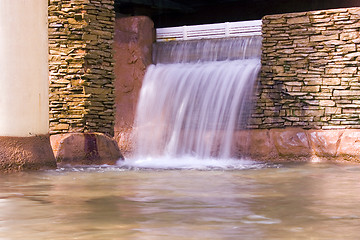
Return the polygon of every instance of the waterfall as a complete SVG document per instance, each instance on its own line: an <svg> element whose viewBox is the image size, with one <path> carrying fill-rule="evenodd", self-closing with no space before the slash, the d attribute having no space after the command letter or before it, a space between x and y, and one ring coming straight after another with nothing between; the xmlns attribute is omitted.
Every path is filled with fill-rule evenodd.
<svg viewBox="0 0 360 240"><path fill-rule="evenodd" d="M136 135L136 153L137 157L146 156L156 157L167 156L176 157L189 156L200 158L228 158L233 157L231 151L234 131L245 128L251 108L251 98L260 67L261 36L237 38L189 41L178 41L157 43L154 47L154 64L148 67L143 83L138 104L135 123Z"/></svg>

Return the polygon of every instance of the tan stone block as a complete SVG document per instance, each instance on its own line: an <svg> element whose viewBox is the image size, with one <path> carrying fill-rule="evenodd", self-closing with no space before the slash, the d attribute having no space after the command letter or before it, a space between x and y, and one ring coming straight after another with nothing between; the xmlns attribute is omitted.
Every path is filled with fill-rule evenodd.
<svg viewBox="0 0 360 240"><path fill-rule="evenodd" d="M51 129L56 130L68 130L69 128L69 124L58 124L56 125Z"/></svg>
<svg viewBox="0 0 360 240"><path fill-rule="evenodd" d="M278 50L277 53L289 54L293 54L295 51L295 49L280 49L282 50Z"/></svg>
<svg viewBox="0 0 360 240"><path fill-rule="evenodd" d="M285 84L283 85L288 86L300 86L304 85L304 83L296 81L288 81L283 83Z"/></svg>
<svg viewBox="0 0 360 240"><path fill-rule="evenodd" d="M343 69L341 73L346 73L353 74L357 73L358 68L356 67L347 67L343 68Z"/></svg>
<svg viewBox="0 0 360 240"><path fill-rule="evenodd" d="M287 19L287 23L290 24L299 24L310 23L310 21L309 17L305 15L306 16L302 16L290 18Z"/></svg>
<svg viewBox="0 0 360 240"><path fill-rule="evenodd" d="M329 17L324 16L324 15L320 17L317 14L317 17L313 16L309 17L311 18L311 23L327 23L331 21L331 18Z"/></svg>
<svg viewBox="0 0 360 240"><path fill-rule="evenodd" d="M359 16L356 16L358 20L359 18L360 20L360 8L356 7L352 8L349 8L348 11L351 15L357 15Z"/></svg>
<svg viewBox="0 0 360 240"><path fill-rule="evenodd" d="M303 86L301 89L302 91L307 92L319 92L320 90L320 86L314 85L310 86Z"/></svg>
<svg viewBox="0 0 360 240"><path fill-rule="evenodd" d="M333 114L341 114L342 112L342 108L338 107L325 107L325 113L326 115Z"/></svg>
<svg viewBox="0 0 360 240"><path fill-rule="evenodd" d="M359 55L360 57L360 52L351 52L353 53L349 53L344 56L344 59L347 60L353 60L358 59Z"/></svg>
<svg viewBox="0 0 360 240"><path fill-rule="evenodd" d="M336 96L360 96L360 90L334 90L333 95Z"/></svg>
<svg viewBox="0 0 360 240"><path fill-rule="evenodd" d="M295 116L303 117L306 116L304 117L315 116L323 116L325 112L325 110L324 109L310 110L308 109L304 110L306 109L303 109L299 110L294 110L293 112Z"/></svg>
<svg viewBox="0 0 360 240"><path fill-rule="evenodd" d="M284 117L284 119L288 120L286 121L296 122L300 121L300 118L298 117Z"/></svg>
<svg viewBox="0 0 360 240"><path fill-rule="evenodd" d="M98 39L98 36L93 34L84 34L83 36L83 40L87 41L90 40L94 40L94 41Z"/></svg>
<svg viewBox="0 0 360 240"><path fill-rule="evenodd" d="M312 15L319 15L319 17L323 17L327 16L327 12L324 10L320 10L316 11L312 11L311 14Z"/></svg>
<svg viewBox="0 0 360 240"><path fill-rule="evenodd" d="M109 88L97 88L87 87L83 87L84 91L84 94L89 94L102 95L106 95L112 93L113 90Z"/></svg>
<svg viewBox="0 0 360 240"><path fill-rule="evenodd" d="M284 71L284 67L282 66L273 66L272 69L274 73L283 73Z"/></svg>
<svg viewBox="0 0 360 240"><path fill-rule="evenodd" d="M310 36L310 41L313 42L318 42L330 40L338 40L339 38L339 34L333 34L329 35L318 35Z"/></svg>
<svg viewBox="0 0 360 240"><path fill-rule="evenodd" d="M286 23L286 19L283 17L278 17L280 18L273 19L271 20L271 24L276 24L280 23L281 24Z"/></svg>
<svg viewBox="0 0 360 240"><path fill-rule="evenodd" d="M358 118L359 115L358 115L360 112L360 105L356 105L356 107L352 108L343 108L342 111L343 114L356 114L357 118ZM356 124L356 125L360 124L359 120Z"/></svg>
<svg viewBox="0 0 360 240"><path fill-rule="evenodd" d="M332 107L336 105L336 103L332 100L320 100L319 102L319 106L325 106Z"/></svg>
<svg viewBox="0 0 360 240"><path fill-rule="evenodd" d="M305 78L304 81L305 85L311 86L314 85L321 85L322 83L322 78L320 77L313 78L309 77L311 78Z"/></svg>
<svg viewBox="0 0 360 240"><path fill-rule="evenodd" d="M335 77L335 74L355 74L357 71L357 67L347 67L343 68L333 67L327 67L325 70L325 74L332 75L333 73Z"/></svg>
<svg viewBox="0 0 360 240"><path fill-rule="evenodd" d="M344 45L340 45L337 49L337 51L343 52L344 53L355 52L356 50L356 45L354 44L342 44Z"/></svg>
<svg viewBox="0 0 360 240"><path fill-rule="evenodd" d="M340 85L341 81L340 78L323 78L323 85Z"/></svg>
<svg viewBox="0 0 360 240"><path fill-rule="evenodd" d="M352 31L350 32L346 32L340 33L340 40L346 41L355 39L359 38L359 32L357 31Z"/></svg>
<svg viewBox="0 0 360 240"><path fill-rule="evenodd" d="M360 22L356 22L356 23L345 25L342 26L343 29L354 29L354 31L358 30L358 29L360 26Z"/></svg>

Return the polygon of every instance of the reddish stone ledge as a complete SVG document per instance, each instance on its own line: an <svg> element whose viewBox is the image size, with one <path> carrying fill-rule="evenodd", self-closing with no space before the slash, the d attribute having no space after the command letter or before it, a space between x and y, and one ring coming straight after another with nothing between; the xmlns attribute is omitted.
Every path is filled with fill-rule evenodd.
<svg viewBox="0 0 360 240"><path fill-rule="evenodd" d="M360 162L360 129L345 129L323 130L307 130L300 128L285 128L283 129L264 129L240 130L235 132L233 138L233 144L231 148L231 155L236 158L248 157L254 160L258 160L268 162L303 161L343 161ZM116 138L120 148L125 150L127 156L131 156L133 149L133 144L131 131L125 131L121 137ZM216 156L216 149L214 153Z"/></svg>
<svg viewBox="0 0 360 240"><path fill-rule="evenodd" d="M62 134L52 135L50 139L56 160L59 166L64 165L93 165L110 164L114 164L120 159L124 159L115 140L109 137L104 134L98 133L68 133L66 134Z"/></svg>
<svg viewBox="0 0 360 240"><path fill-rule="evenodd" d="M306 130L298 128L286 128L284 129L264 129L239 131L235 133L234 138L233 155L237 157L249 157L255 160L272 161L328 161L326 160L360 162L360 129L313 130Z"/></svg>
<svg viewBox="0 0 360 240"><path fill-rule="evenodd" d="M0 172L9 172L27 170L32 170L47 169L56 168L56 163L53 152L51 148L49 137L48 135L38 135L40 136L22 137L16 137L0 136Z"/></svg>

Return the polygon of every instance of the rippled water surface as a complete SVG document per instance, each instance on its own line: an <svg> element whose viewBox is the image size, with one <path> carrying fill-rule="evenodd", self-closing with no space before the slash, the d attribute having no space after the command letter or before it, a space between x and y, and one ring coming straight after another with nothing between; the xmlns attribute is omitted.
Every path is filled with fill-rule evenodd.
<svg viewBox="0 0 360 240"><path fill-rule="evenodd" d="M360 166L318 164L290 164L272 165L256 164L243 168L225 170L220 168L171 170L141 169L134 167L95 167L59 169L55 171L48 171L0 175L0 239L147 239L309 239L360 239Z"/></svg>

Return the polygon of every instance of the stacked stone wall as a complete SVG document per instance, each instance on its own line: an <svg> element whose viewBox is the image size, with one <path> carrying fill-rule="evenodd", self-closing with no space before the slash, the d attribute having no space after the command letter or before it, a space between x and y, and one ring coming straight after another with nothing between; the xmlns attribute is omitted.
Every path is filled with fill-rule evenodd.
<svg viewBox="0 0 360 240"><path fill-rule="evenodd" d="M50 134L73 132L99 132L113 135L114 127L114 72L113 47L115 14L113 0L49 0L49 34L50 106Z"/></svg>
<svg viewBox="0 0 360 240"><path fill-rule="evenodd" d="M263 17L263 32L262 67L255 111L251 120L250 128L271 128L298 127L315 129L360 128L360 67L359 62L360 58L360 8L350 8L287 14L271 15Z"/></svg>

